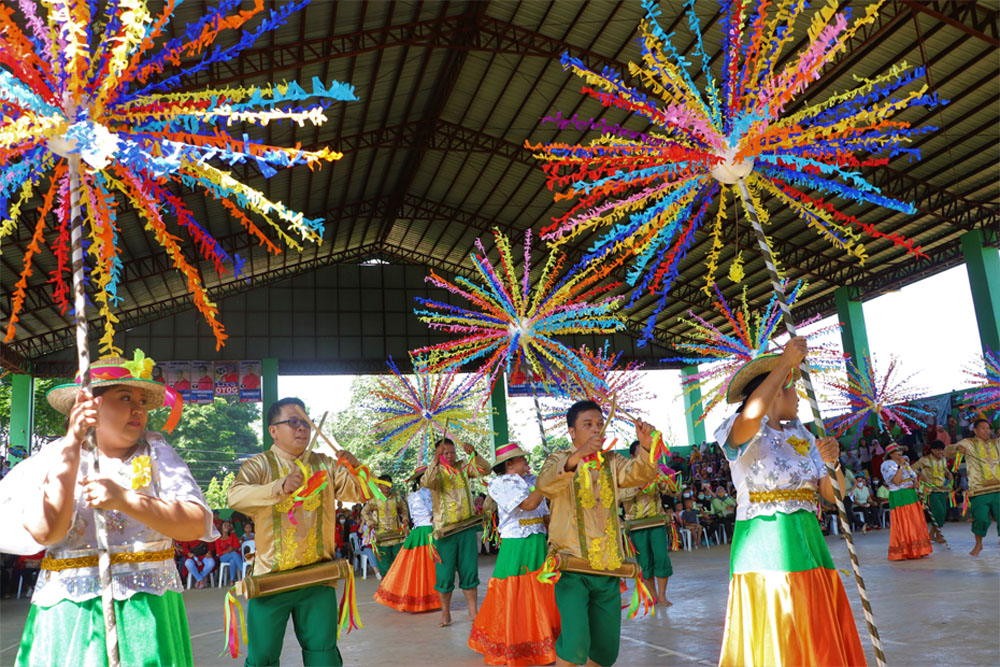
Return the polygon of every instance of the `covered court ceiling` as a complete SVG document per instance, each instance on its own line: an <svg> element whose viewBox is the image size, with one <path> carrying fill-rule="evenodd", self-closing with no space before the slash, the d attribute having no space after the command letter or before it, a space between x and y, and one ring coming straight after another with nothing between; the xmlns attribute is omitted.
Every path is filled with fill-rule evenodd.
<svg viewBox="0 0 1000 667"><path fill-rule="evenodd" d="M627 73L626 62L637 57L636 28L643 11L638 0L620 1L365 2L316 0L235 61L216 66L187 80L184 88L313 79L353 83L359 101L334 105L324 126L304 129L285 123L247 130L277 145L330 146L346 153L343 159L314 172L303 166L265 180L253 167L235 167L237 177L309 216L326 219L324 245L269 256L219 205L197 192L177 191L228 252L246 258L245 276L217 275L184 233L188 261L197 261L212 300L223 303L221 321L244 317L224 304L230 299L335 265L380 261L434 268L445 273L472 275L469 253L477 236L491 249L490 228L497 227L519 241L526 228L537 230L568 206L555 202L524 141L573 143L594 137L569 127L560 131L541 120L555 111L625 123L625 112L604 108L580 94L581 80L562 70L558 59L566 50L594 68L610 66ZM979 227L994 246L1000 222L998 159L1000 84L998 13L995 2L888 0L875 23L857 32L849 47L807 91L810 104L903 62L926 67L929 88L951 103L937 109L909 109L900 118L918 126L937 126L913 142L924 154L919 162L900 157L866 175L889 196L914 203L920 213L909 215L836 201L843 211L886 232L913 237L928 256L917 261L887 240L867 240L868 260L864 265L834 250L801 220L770 200L771 236L790 279L805 279L811 286L796 308L797 317L834 313L833 290L844 285L857 298L869 299L963 262L960 236ZM123 332L194 310L185 283L122 200L120 251L124 263L118 331ZM47 273L56 261L47 251L37 258L15 341L2 350L5 367L64 356L74 341L66 319L51 302ZM629 354L654 360L687 336L679 317L689 309L707 319L721 322L701 288L709 237L703 230L681 266L671 302L656 321L655 349L630 347ZM761 304L770 296L770 284L743 215L726 229L719 286L731 301L745 288L752 303ZM12 292L35 221L35 205L2 248L2 320L9 319ZM661 23L686 54L691 42L680 0L663 0ZM715 2L698 2L698 13L714 69L721 66ZM205 2L188 1L177 10L168 32L174 36L204 11ZM724 270L740 248L747 262L743 284L730 283ZM649 296L628 314L628 330L636 336L653 305ZM798 42L785 55L799 52L810 15L801 19ZM583 237L568 251L572 260L592 239ZM863 13L865 2L842 2Z"/></svg>

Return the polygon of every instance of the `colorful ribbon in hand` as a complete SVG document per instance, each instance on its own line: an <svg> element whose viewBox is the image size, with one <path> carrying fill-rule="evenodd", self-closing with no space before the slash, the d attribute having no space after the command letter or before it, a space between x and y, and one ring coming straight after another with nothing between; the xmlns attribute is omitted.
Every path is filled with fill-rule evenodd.
<svg viewBox="0 0 1000 667"><path fill-rule="evenodd" d="M307 479L304 484L294 491L292 495L293 504L288 511L288 517L293 525L298 525L297 521L294 517L294 510L300 507L307 501L317 496L328 484L328 475L326 469L321 469L310 475L308 469L301 460L297 459L294 461Z"/></svg>
<svg viewBox="0 0 1000 667"><path fill-rule="evenodd" d="M961 449L957 449L952 468L952 473L958 473L961 464L963 459L963 453Z"/></svg>
<svg viewBox="0 0 1000 667"><path fill-rule="evenodd" d="M650 450L650 462L654 463L659 459L661 455L665 455L669 456L670 452L669 446L665 442L660 431L654 429L652 436L652 442Z"/></svg>
<svg viewBox="0 0 1000 667"><path fill-rule="evenodd" d="M234 593L235 588L231 587L227 592L224 601L224 627L226 642L224 649L220 652L219 657L228 652L234 660L238 657L240 643L240 631L242 631L242 643L247 644L246 618L243 609Z"/></svg>
<svg viewBox="0 0 1000 667"><path fill-rule="evenodd" d="M558 557L551 552L544 561L542 566L538 572L537 579L540 583L547 584L555 584L561 577L561 572L558 566Z"/></svg>

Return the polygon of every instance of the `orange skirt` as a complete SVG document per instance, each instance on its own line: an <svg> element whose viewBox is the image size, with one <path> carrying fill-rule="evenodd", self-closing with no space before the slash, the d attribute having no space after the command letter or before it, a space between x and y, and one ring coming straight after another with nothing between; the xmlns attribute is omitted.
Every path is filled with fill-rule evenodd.
<svg viewBox="0 0 1000 667"><path fill-rule="evenodd" d="M890 502L893 506L890 515L890 542L888 553L888 560L902 560L919 558L932 553L932 547L926 522L922 507L913 489L903 489L890 492ZM900 496L893 503L893 494ZM912 502L906 502L912 496Z"/></svg>
<svg viewBox="0 0 1000 667"><path fill-rule="evenodd" d="M555 646L561 627L554 596L554 586L540 583L534 573L511 577L490 579L486 596L474 623L468 642L469 647L484 655L484 663L491 665L545 665L556 661Z"/></svg>
<svg viewBox="0 0 1000 667"><path fill-rule="evenodd" d="M751 572L733 575L731 579L726 623L719 665L747 666L780 665L867 665L848 599L837 571L820 567L802 572Z"/></svg>
<svg viewBox="0 0 1000 667"><path fill-rule="evenodd" d="M435 566L431 551L430 535L433 530L431 526L421 526L411 531L402 549L382 581L374 596L375 601L388 607L405 612L421 612L441 609L439 597L435 588Z"/></svg>

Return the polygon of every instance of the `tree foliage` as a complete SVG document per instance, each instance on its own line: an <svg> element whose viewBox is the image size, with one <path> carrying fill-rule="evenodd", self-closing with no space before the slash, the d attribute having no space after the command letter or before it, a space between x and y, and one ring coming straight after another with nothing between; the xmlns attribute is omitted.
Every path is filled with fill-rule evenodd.
<svg viewBox="0 0 1000 667"><path fill-rule="evenodd" d="M66 417L52 408L45 397L49 390L58 385L71 382L70 378L35 378L33 390L34 396L34 417L31 442L32 451L36 451L44 444L59 438L65 434ZM0 379L0 444L6 450L10 443L10 426L12 414L12 402L13 374L8 374Z"/></svg>
<svg viewBox="0 0 1000 667"><path fill-rule="evenodd" d="M224 509L228 507L228 492L230 487L235 479L236 473L233 471L226 473L221 482L217 476L213 476L208 485L205 495L208 506L212 509Z"/></svg>

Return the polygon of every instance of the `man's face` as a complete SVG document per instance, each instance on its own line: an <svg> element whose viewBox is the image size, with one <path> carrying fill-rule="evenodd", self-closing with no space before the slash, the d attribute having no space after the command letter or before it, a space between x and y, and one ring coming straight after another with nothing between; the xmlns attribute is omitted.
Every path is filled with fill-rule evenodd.
<svg viewBox="0 0 1000 667"><path fill-rule="evenodd" d="M309 444L311 433L310 425L301 416L299 406L292 404L282 406L280 413L272 422L269 427L269 431L276 446L284 451L297 456L302 453Z"/></svg>
<svg viewBox="0 0 1000 667"><path fill-rule="evenodd" d="M945 457L945 451L942 447L941 449L931 449L932 456L936 459L941 459Z"/></svg>
<svg viewBox="0 0 1000 667"><path fill-rule="evenodd" d="M984 441L989 439L991 431L989 424L985 421L981 421L976 424L974 428L974 432L977 438Z"/></svg>
<svg viewBox="0 0 1000 667"><path fill-rule="evenodd" d="M450 465L454 465L456 458L455 446L451 443L445 442L440 445L438 449L439 455Z"/></svg>
<svg viewBox="0 0 1000 667"><path fill-rule="evenodd" d="M569 432L575 448L580 448L593 434L600 434L604 426L604 418L602 412L597 409L592 409L581 412L577 416L576 421L574 426L569 428Z"/></svg>

